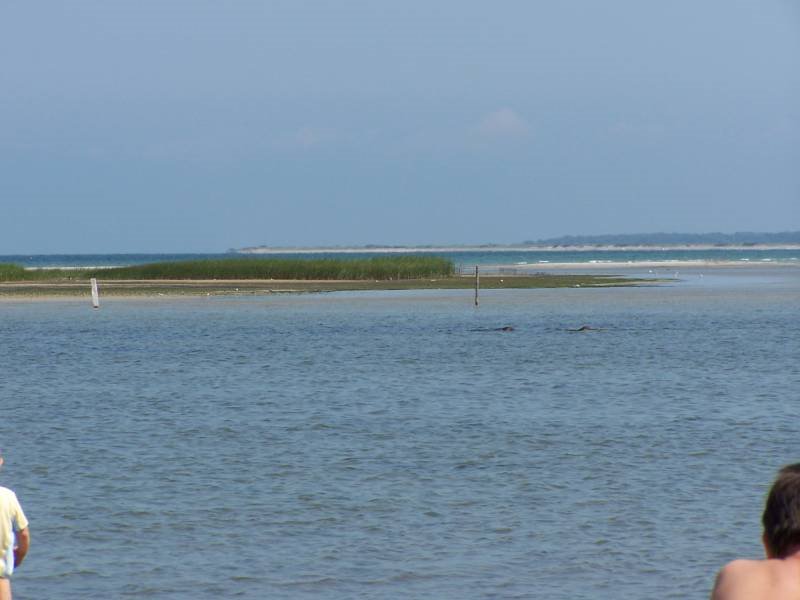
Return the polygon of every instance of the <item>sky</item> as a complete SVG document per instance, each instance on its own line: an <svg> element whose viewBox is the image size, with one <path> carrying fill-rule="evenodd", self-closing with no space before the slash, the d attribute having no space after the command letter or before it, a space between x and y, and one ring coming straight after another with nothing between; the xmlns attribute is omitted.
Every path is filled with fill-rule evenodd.
<svg viewBox="0 0 800 600"><path fill-rule="evenodd" d="M82 0L75 2L33 0L0 3L0 254L151 252L218 252L246 246L312 246L516 243L556 236L620 233L800 230L800 3L796 0L566 0L552 1L390 0Z"/></svg>

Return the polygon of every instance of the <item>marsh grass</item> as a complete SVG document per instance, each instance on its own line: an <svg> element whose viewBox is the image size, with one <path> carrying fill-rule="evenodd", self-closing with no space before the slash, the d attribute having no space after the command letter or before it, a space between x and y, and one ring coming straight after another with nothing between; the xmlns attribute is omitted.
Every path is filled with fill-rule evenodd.
<svg viewBox="0 0 800 600"><path fill-rule="evenodd" d="M78 280L88 278L88 271L76 269L63 270L59 269L41 269L29 270L19 265L7 263L0 263L0 282L24 282L74 280Z"/></svg>
<svg viewBox="0 0 800 600"><path fill-rule="evenodd" d="M100 270L88 273L88 277L96 277L104 279L170 279L174 280L247 279L332 280L393 280L452 276L455 272L454 264L445 258L430 256L394 256L383 257L344 259L282 259L268 258L262 259L240 258L201 260L155 263Z"/></svg>
<svg viewBox="0 0 800 600"><path fill-rule="evenodd" d="M15 281L26 280L26 272L24 268L14 264L4 263L0 263L0 281Z"/></svg>

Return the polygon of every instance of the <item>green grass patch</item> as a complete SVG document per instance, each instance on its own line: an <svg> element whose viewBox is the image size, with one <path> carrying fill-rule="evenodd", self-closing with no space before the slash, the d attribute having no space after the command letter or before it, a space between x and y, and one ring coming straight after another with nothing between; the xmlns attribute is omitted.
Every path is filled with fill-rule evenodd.
<svg viewBox="0 0 800 600"><path fill-rule="evenodd" d="M20 281L27 280L27 273L23 267L14 264L4 263L0 263L0 281Z"/></svg>
<svg viewBox="0 0 800 600"><path fill-rule="evenodd" d="M30 270L16 264L4 263L0 263L0 282L50 282L69 281L87 279L90 277L88 270L82 269L34 269Z"/></svg>
<svg viewBox="0 0 800 600"><path fill-rule="evenodd" d="M393 256L385 257L342 259L281 259L269 258L261 259L237 258L210 260L198 260L156 263L100 270L88 273L88 277L96 277L105 280L134 279L142 280L165 279L179 280L244 279L337 280L394 280L452 276L456 270L451 260L434 256Z"/></svg>

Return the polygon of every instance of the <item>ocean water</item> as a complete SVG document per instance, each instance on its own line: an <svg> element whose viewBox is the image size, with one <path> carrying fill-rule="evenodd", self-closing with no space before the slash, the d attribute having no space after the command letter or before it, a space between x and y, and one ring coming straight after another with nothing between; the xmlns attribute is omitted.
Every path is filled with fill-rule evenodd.
<svg viewBox="0 0 800 600"><path fill-rule="evenodd" d="M31 522L32 549L13 581L15 598L339 598L592 598L707 598L715 571L730 558L760 555L758 522L765 492L778 466L799 460L800 282L797 268L762 271L710 274L642 288L485 291L476 310L469 291L376 292L179 299L108 299L94 312L85 300L0 302L0 401L5 465L0 483L16 490ZM568 332L586 323L598 331Z"/></svg>
<svg viewBox="0 0 800 600"><path fill-rule="evenodd" d="M714 262L757 264L766 263L795 266L800 264L800 249L792 249L768 247L744 248L731 248L719 247L687 249L683 248L656 248L644 250L599 247L588 250L534 250L502 248L474 250L437 251L433 253L450 259L459 269L467 269L476 265L486 266L511 265L523 272L530 270L547 263L593 264L614 262L635 264L652 261L667 262L691 262L695 263ZM13 263L29 268L68 267L95 267L122 266L165 261L229 258L261 258L270 257L293 258L348 258L386 256L386 252L368 252L360 251L356 253L345 252L258 254L80 254L34 255L0 255L0 263ZM418 249L417 253L431 254ZM411 249L406 254L416 253Z"/></svg>

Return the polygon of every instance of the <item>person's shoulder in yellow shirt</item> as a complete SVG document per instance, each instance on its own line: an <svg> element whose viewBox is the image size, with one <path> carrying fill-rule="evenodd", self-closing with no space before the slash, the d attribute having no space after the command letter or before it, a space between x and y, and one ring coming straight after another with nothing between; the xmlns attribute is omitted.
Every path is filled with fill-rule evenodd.
<svg viewBox="0 0 800 600"><path fill-rule="evenodd" d="M8 488L0 487L0 600L11 600L11 592L10 577L14 571L23 561L27 553L30 542L29 524L15 493ZM0 467L5 460L0 455Z"/></svg>

